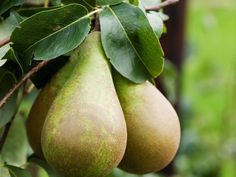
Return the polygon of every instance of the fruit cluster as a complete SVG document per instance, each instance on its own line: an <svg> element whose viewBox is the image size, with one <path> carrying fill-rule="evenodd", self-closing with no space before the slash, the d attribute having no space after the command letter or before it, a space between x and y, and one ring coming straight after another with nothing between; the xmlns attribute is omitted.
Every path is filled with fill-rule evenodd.
<svg viewBox="0 0 236 177"><path fill-rule="evenodd" d="M33 105L27 121L27 131L29 140L33 150L39 157L46 160L51 167L64 177L101 177L105 176L111 172L113 168L118 167L126 171L137 174L143 174L157 171L165 167L173 158L178 148L180 139L180 127L178 117L174 109L165 97L148 81L142 84L136 84L131 82L112 69L111 75L111 68L106 58L101 44L99 32L92 32L78 49L73 52L68 62L49 82L41 91Z"/></svg>

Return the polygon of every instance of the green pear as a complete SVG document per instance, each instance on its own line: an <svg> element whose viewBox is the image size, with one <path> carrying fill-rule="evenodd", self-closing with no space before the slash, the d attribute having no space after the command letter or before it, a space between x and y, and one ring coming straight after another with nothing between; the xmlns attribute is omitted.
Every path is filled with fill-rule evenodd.
<svg viewBox="0 0 236 177"><path fill-rule="evenodd" d="M64 85L57 95L50 107L43 127L41 140L43 152L46 160L50 165L64 177L100 177L105 176L111 172L113 168L117 166L123 157L125 150L127 138L127 131L124 116L114 87L109 65L102 48L99 32L92 32L89 36L71 56L77 61L74 69Z"/></svg>
<svg viewBox="0 0 236 177"><path fill-rule="evenodd" d="M46 116L49 109L51 105L57 94L62 87L66 81L66 80L70 75L75 65L75 60L70 59L65 65L65 66L58 71L43 88L38 95L30 111L26 124L26 128L29 142L32 148L36 155L40 157L42 159L44 159L42 150L41 145L41 134L44 122L45 122Z"/></svg>
<svg viewBox="0 0 236 177"><path fill-rule="evenodd" d="M119 166L122 169L128 172L139 174L143 174L151 172L155 172L163 168L169 164L175 155L179 145L180 139L180 126L178 117L175 111L167 99L163 96L159 90L148 81L142 84L135 84L123 77L117 73L114 73L114 81L117 93L126 119L128 139L127 140L127 145L125 154Z"/></svg>

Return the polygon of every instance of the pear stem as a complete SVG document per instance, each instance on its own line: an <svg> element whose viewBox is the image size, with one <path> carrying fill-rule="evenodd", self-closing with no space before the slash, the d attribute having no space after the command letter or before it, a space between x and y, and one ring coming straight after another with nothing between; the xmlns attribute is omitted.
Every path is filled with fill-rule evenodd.
<svg viewBox="0 0 236 177"><path fill-rule="evenodd" d="M104 9L100 8L98 9L97 9L91 12L84 16L84 18L89 17L93 15L102 11Z"/></svg>
<svg viewBox="0 0 236 177"><path fill-rule="evenodd" d="M157 11L165 7L176 3L180 1L178 0L167 0L163 2L156 6L154 6L146 7L145 10L150 11Z"/></svg>

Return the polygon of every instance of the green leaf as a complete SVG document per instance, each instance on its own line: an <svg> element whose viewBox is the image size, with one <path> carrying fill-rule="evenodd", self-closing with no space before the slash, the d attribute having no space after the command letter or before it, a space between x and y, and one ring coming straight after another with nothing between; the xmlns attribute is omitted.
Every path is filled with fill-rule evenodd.
<svg viewBox="0 0 236 177"><path fill-rule="evenodd" d="M10 175L8 169L5 167L0 165L0 176L3 177L10 177ZM3 163L0 158L0 163L2 164Z"/></svg>
<svg viewBox="0 0 236 177"><path fill-rule="evenodd" d="M10 128L10 130L1 153L1 158L8 164L16 166L21 166L25 164L27 159L28 148L28 144L25 126L25 119L22 115L18 114L17 114ZM25 114L26 113L21 110L20 109L21 114Z"/></svg>
<svg viewBox="0 0 236 177"><path fill-rule="evenodd" d="M137 6L139 5L139 0L129 0L129 4L130 3Z"/></svg>
<svg viewBox="0 0 236 177"><path fill-rule="evenodd" d="M5 64L7 60L3 59L5 60L0 60L0 67L4 65Z"/></svg>
<svg viewBox="0 0 236 177"><path fill-rule="evenodd" d="M6 165L6 166L8 169L11 176L12 177L32 177L29 172L25 170L14 166Z"/></svg>
<svg viewBox="0 0 236 177"><path fill-rule="evenodd" d="M80 4L84 6L90 11L94 9L95 9L96 4L96 0L62 0L63 5L64 4L68 4L75 3Z"/></svg>
<svg viewBox="0 0 236 177"><path fill-rule="evenodd" d="M10 64L15 66L13 66L15 69L15 74L18 79L19 79L23 76L24 72L23 68L22 63L20 63L19 59L13 48L11 47L8 51L3 57L3 59L7 59L7 63L12 63Z"/></svg>
<svg viewBox="0 0 236 177"><path fill-rule="evenodd" d="M164 26L164 25L163 21L158 12L149 12L151 13L147 13L147 17L149 21L149 22L157 36L160 38L163 32Z"/></svg>
<svg viewBox="0 0 236 177"><path fill-rule="evenodd" d="M144 7L144 8L147 7L160 5L159 4L163 1L159 0L138 0L140 1L140 5Z"/></svg>
<svg viewBox="0 0 236 177"><path fill-rule="evenodd" d="M25 64L30 64L32 59L37 60L46 60L55 58L68 52L72 50L78 46L85 38L89 32L90 28L90 19L87 15L88 11L83 6L76 4L73 4L56 9L45 11L34 15L20 23L20 27L16 28L13 32L11 38L12 43L13 41L13 48L20 53L21 53L21 57L25 59Z"/></svg>
<svg viewBox="0 0 236 177"><path fill-rule="evenodd" d="M100 17L101 26L102 42L105 52L111 63L118 72L120 72L123 76L136 83L141 83L148 79L153 78L159 75L163 68L163 52L159 41L142 10L136 7L129 4L123 3L118 5L110 7L107 7L101 12Z"/></svg>
<svg viewBox="0 0 236 177"><path fill-rule="evenodd" d="M5 40L3 39L9 38L12 32L19 23L22 20L18 17L20 16L14 11L13 10L10 14L10 15L7 19L0 23L0 40Z"/></svg>
<svg viewBox="0 0 236 177"><path fill-rule="evenodd" d="M49 64L44 67L36 73L31 77L31 80L38 89L43 87L51 78L58 70L62 68L67 61L69 57L67 56L61 56L56 59L51 60Z"/></svg>
<svg viewBox="0 0 236 177"><path fill-rule="evenodd" d="M29 17L35 14L40 12L54 9L59 8L57 7L50 7L46 8L42 7L33 7L29 8L22 8L17 11L20 15L25 17Z"/></svg>
<svg viewBox="0 0 236 177"><path fill-rule="evenodd" d="M113 5L118 4L124 1L122 0L96 0L96 4L101 6L108 5Z"/></svg>
<svg viewBox="0 0 236 177"><path fill-rule="evenodd" d="M22 4L26 1L24 0L4 0L0 2L0 15L1 15L11 8L15 6L23 5Z"/></svg>
<svg viewBox="0 0 236 177"><path fill-rule="evenodd" d="M1 47L0 48L0 67L4 65L6 62L6 60L4 59L7 59L3 57L7 54L6 53L10 50L10 44L7 44Z"/></svg>
<svg viewBox="0 0 236 177"><path fill-rule="evenodd" d="M49 166L46 161L44 161L35 157L30 157L28 160L28 162L34 163L40 166L45 169L48 174L49 177L62 177Z"/></svg>
<svg viewBox="0 0 236 177"><path fill-rule="evenodd" d="M4 97L7 92L11 89L16 82L17 81L13 73L3 68L0 68L0 100ZM17 105L16 107L17 94L14 94L8 101L0 111L0 128L2 128L5 124L9 122L12 117L15 113L16 109Z"/></svg>

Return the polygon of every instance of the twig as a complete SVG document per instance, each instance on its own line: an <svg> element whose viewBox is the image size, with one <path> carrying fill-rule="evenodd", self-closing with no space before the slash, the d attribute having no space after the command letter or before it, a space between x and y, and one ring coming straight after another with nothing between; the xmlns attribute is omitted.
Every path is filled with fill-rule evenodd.
<svg viewBox="0 0 236 177"><path fill-rule="evenodd" d="M145 10L149 11L153 10L151 11L157 11L163 8L172 4L174 4L178 2L180 0L167 0L163 2L156 6L146 7Z"/></svg>
<svg viewBox="0 0 236 177"><path fill-rule="evenodd" d="M2 40L0 40L0 47L4 46L5 45L10 42L10 38L8 37Z"/></svg>
<svg viewBox="0 0 236 177"><path fill-rule="evenodd" d="M33 74L37 72L45 66L51 61L49 60L45 61L43 61L41 62L30 70L18 83L14 85L14 87L10 90L9 91L3 98L0 102L0 109L5 105L8 99L12 96L14 92L22 86L22 84L24 84Z"/></svg>
<svg viewBox="0 0 236 177"><path fill-rule="evenodd" d="M12 117L10 121L11 122L8 122L5 126L0 139L0 153L2 150L5 142L11 126L14 119L17 113L17 110Z"/></svg>

